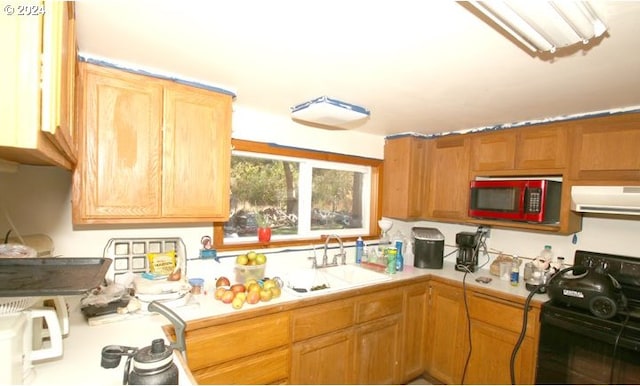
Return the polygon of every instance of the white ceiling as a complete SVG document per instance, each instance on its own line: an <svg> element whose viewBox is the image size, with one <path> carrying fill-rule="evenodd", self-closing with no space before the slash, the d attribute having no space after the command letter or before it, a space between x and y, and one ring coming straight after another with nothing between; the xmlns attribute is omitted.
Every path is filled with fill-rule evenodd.
<svg viewBox="0 0 640 386"><path fill-rule="evenodd" d="M608 34L584 47L563 49L555 58L534 55L491 27L459 2L443 0L339 0L305 1L301 0L119 1L81 1L76 4L78 43L80 55L227 88L237 94L236 104L271 113L289 116L290 107L323 95L366 107L372 114L364 123L349 129L381 135L405 132L436 133L640 106L640 1L603 1L595 4L609 26Z"/></svg>

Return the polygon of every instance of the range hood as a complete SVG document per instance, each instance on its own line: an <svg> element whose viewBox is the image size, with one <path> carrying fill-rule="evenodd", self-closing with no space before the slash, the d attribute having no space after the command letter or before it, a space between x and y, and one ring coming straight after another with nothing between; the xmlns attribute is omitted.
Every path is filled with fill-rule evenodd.
<svg viewBox="0 0 640 386"><path fill-rule="evenodd" d="M571 209L577 212L604 213L608 214L631 215L640 215L640 186L573 186L571 190Z"/></svg>

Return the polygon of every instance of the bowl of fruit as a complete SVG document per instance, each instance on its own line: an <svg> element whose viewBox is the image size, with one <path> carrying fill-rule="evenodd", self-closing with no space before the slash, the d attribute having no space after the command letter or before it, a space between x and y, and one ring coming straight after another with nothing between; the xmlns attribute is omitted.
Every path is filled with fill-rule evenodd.
<svg viewBox="0 0 640 386"><path fill-rule="evenodd" d="M256 253L254 250L247 253L237 256L235 264L235 274L236 282L240 283L244 283L251 279L258 280L264 278L267 258L265 254L261 253Z"/></svg>

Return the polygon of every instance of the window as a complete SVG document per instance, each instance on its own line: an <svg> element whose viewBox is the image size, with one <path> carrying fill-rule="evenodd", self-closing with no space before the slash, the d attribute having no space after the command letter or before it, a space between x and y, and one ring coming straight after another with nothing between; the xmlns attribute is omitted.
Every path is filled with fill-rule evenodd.
<svg viewBox="0 0 640 386"><path fill-rule="evenodd" d="M373 236L377 230L375 221L379 216L377 203L381 160L304 150L248 141L233 140L234 150L232 154L230 217L226 223L216 223L214 231L216 248L221 250L265 245L258 243L257 230L259 226L270 226L272 230L270 246L307 244L321 240L323 235L338 234L344 239Z"/></svg>

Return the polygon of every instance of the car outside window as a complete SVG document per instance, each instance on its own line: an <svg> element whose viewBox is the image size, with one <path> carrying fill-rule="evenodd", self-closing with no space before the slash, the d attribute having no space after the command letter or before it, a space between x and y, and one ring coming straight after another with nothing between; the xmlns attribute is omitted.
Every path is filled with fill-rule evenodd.
<svg viewBox="0 0 640 386"><path fill-rule="evenodd" d="M259 243L257 235L259 227L270 227L272 232L269 246L305 244L319 240L329 234L338 234L345 240L376 235L375 220L379 216L377 203L381 160L290 148L254 142L234 140L231 164L231 192L229 222L214 224L214 237L216 248L222 250L252 247Z"/></svg>

